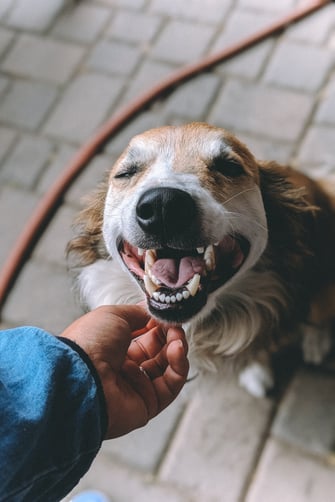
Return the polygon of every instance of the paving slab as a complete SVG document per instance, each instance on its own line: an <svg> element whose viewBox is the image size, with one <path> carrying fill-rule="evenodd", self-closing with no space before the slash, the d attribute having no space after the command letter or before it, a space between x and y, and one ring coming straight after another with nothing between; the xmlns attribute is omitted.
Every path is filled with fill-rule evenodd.
<svg viewBox="0 0 335 502"><path fill-rule="evenodd" d="M24 80L14 80L6 95L6 99L3 99L0 104L0 120L4 123L31 131L36 130L41 124L57 98L58 92L56 88L48 84L41 82L32 82Z"/></svg>
<svg viewBox="0 0 335 502"><path fill-rule="evenodd" d="M8 25L17 28L31 30L39 32L42 32L47 29L66 4L69 4L69 0L16 0L16 2L11 1L10 3L14 4L6 21Z"/></svg>
<svg viewBox="0 0 335 502"><path fill-rule="evenodd" d="M38 199L36 195L21 189L2 185L0 196L0 213L2 216L0 223L0 231L2 236L6 236L2 240L0 248L0 265L2 266L8 257L11 250L19 235L20 231L22 231L28 215L31 214L37 203Z"/></svg>
<svg viewBox="0 0 335 502"><path fill-rule="evenodd" d="M52 30L52 34L63 39L80 43L85 43L89 44L95 41L108 22L111 14L108 9L98 5L92 5L83 3L77 5L73 4L67 9L64 12L57 22Z"/></svg>
<svg viewBox="0 0 335 502"><path fill-rule="evenodd" d="M161 126L165 124L164 118L162 116L159 112L154 110L150 110L140 114L131 121L118 133L107 142L105 149L106 153L111 154L117 157L121 154L128 144L131 138L137 134L144 132L149 129L155 128Z"/></svg>
<svg viewBox="0 0 335 502"><path fill-rule="evenodd" d="M104 3L113 7L118 6L120 6L125 7L130 9L139 10L146 6L147 2L147 0L102 0L102 3Z"/></svg>
<svg viewBox="0 0 335 502"><path fill-rule="evenodd" d="M334 167L334 163L335 145L334 141L335 127L328 127L324 125L313 125L308 130L305 135L296 161L304 168L305 167L313 172L313 169L324 168L325 166Z"/></svg>
<svg viewBox="0 0 335 502"><path fill-rule="evenodd" d="M298 139L304 128L304 124L312 110L314 102L313 97L308 95L283 89L271 87L265 85L239 81L232 79L225 84L210 115L209 120L219 126L230 128L235 131L257 134L264 137L270 137L277 140L288 141L292 142Z"/></svg>
<svg viewBox="0 0 335 502"><path fill-rule="evenodd" d="M9 128L4 127L0 127L0 162L2 161L13 145L16 137L16 131L13 130ZM1 167L0 169L0 177L1 175Z"/></svg>
<svg viewBox="0 0 335 502"><path fill-rule="evenodd" d="M301 369L291 383L282 402L272 427L272 435L298 448L312 454L335 460L335 405L333 397L335 392L335 383L334 374L327 374L317 370Z"/></svg>
<svg viewBox="0 0 335 502"><path fill-rule="evenodd" d="M77 76L67 88L47 122L44 129L46 134L66 140L70 140L77 143L84 141L93 133L106 117L108 111L119 95L123 83L120 78L114 77L112 83L107 76L91 72Z"/></svg>
<svg viewBox="0 0 335 502"><path fill-rule="evenodd" d="M258 400L253 398L240 388L233 379L221 374L211 376L207 375L201 383L197 381L197 386L200 390L194 397L183 419L160 470L160 479L175 485L192 489L198 494L196 500L234 502L242 499L246 481L251 473L260 448L264 440L272 410L272 402L268 400Z"/></svg>
<svg viewBox="0 0 335 502"><path fill-rule="evenodd" d="M5 16L9 11L10 9L13 5L13 1L11 0L2 0L1 4L0 5L0 18L5 17Z"/></svg>
<svg viewBox="0 0 335 502"><path fill-rule="evenodd" d="M334 74L325 88L322 94L318 107L315 118L316 123L335 125L335 74Z"/></svg>
<svg viewBox="0 0 335 502"><path fill-rule="evenodd" d="M277 19L277 15L275 13L264 11L243 10L238 8L233 10L227 19L223 29L216 39L211 49L212 52L224 49L226 47L231 44L235 43L245 37L249 36L268 25Z"/></svg>
<svg viewBox="0 0 335 502"><path fill-rule="evenodd" d="M170 76L176 69L176 67L168 63L146 59L138 70L136 74L127 84L125 93L122 97L121 103L122 105L130 103L131 101L139 96L144 92L146 92L152 87L168 76Z"/></svg>
<svg viewBox="0 0 335 502"><path fill-rule="evenodd" d="M248 133L239 133L239 139L245 143L252 152L257 159L261 160L270 161L274 161L279 163L285 165L293 164L294 160L294 146L292 143L284 142L280 142L269 138L269 139L260 138Z"/></svg>
<svg viewBox="0 0 335 502"><path fill-rule="evenodd" d="M157 482L153 476L149 475L143 476L143 474L130 468L126 465L121 465L117 463L104 454L104 447L93 463L89 471L79 484L65 500L66 502L70 502L73 496L86 490L100 490L114 502L129 502L133 500L137 502L196 502L196 499L189 493L167 484Z"/></svg>
<svg viewBox="0 0 335 502"><path fill-rule="evenodd" d="M130 47L129 45L102 40L95 46L86 63L86 67L93 70L124 76L131 75L134 71L141 60L141 53L137 47Z"/></svg>
<svg viewBox="0 0 335 502"><path fill-rule="evenodd" d="M71 226L69 223L74 220L77 210L64 204L63 206L58 209L48 227L41 237L34 250L33 256L36 261L41 261L58 265L64 267L66 263L66 256L65 252L67 244L72 236Z"/></svg>
<svg viewBox="0 0 335 502"><path fill-rule="evenodd" d="M46 139L38 136L25 135L20 138L12 151L4 163L0 172L0 183L9 182L13 185L29 189L31 189L35 186L39 176L50 158L53 148L53 144Z"/></svg>
<svg viewBox="0 0 335 502"><path fill-rule="evenodd" d="M179 87L166 99L163 113L169 116L178 116L190 121L195 120L204 120L207 113L216 96L221 82L218 76L213 74L203 74Z"/></svg>
<svg viewBox="0 0 335 502"><path fill-rule="evenodd" d="M226 61L223 63L218 65L218 70L224 75L230 75L245 78L249 80L254 80L259 77L265 66L274 45L273 40L268 40L251 48L235 57ZM223 50L225 46L223 45L216 44L215 50L218 51Z"/></svg>
<svg viewBox="0 0 335 502"><path fill-rule="evenodd" d="M35 35L30 35L24 34L18 38L16 42L7 55L3 63L3 69L10 74L49 82L57 84L65 83L73 74L81 61L83 54L83 50L79 45L69 44L62 41L58 41Z"/></svg>
<svg viewBox="0 0 335 502"><path fill-rule="evenodd" d="M287 10L296 6L298 0L283 0L280 2L269 2L266 0L238 0L238 5L245 8L256 9L261 11L266 10L264 11L271 10L275 11L280 10Z"/></svg>
<svg viewBox="0 0 335 502"><path fill-rule="evenodd" d="M198 25L190 22L175 20L167 24L158 39L152 51L153 57L171 63L186 63L198 60L206 51L210 42L214 35L214 31L212 27L204 25Z"/></svg>
<svg viewBox="0 0 335 502"><path fill-rule="evenodd" d="M77 148L73 146L66 144L56 146L51 156L49 164L45 168L43 172L40 176L37 184L36 189L39 194L42 194L52 187L53 184L63 172L67 164L73 157L77 150Z"/></svg>
<svg viewBox="0 0 335 502"><path fill-rule="evenodd" d="M117 39L131 43L141 44L145 43L145 47L152 43L153 37L157 34L162 22L161 16L146 14L139 12L126 11L120 10L113 18L107 31L108 36L113 39Z"/></svg>
<svg viewBox="0 0 335 502"><path fill-rule="evenodd" d="M333 30L335 25L335 12L333 6L330 5L323 8L311 16L309 16L292 26L287 30L286 37L289 39L293 39L301 42L320 44L326 42Z"/></svg>
<svg viewBox="0 0 335 502"><path fill-rule="evenodd" d="M255 476L254 481L245 499L245 502L319 502L331 502L335 489L335 470L333 466L320 462L316 459L305 455L287 445L276 440L270 439L262 456L260 464Z"/></svg>
<svg viewBox="0 0 335 502"><path fill-rule="evenodd" d="M2 318L4 322L13 325L34 325L46 330L56 335L60 334L74 319L82 315L82 311L75 302L73 293L71 291L71 285L69 277L65 267L56 266L45 262L30 260L23 269L17 281L16 286L11 292L5 305L2 311Z"/></svg>
<svg viewBox="0 0 335 502"><path fill-rule="evenodd" d="M179 396L175 402L159 416L154 419L145 427L139 430L136 430L127 435L106 443L104 446L104 453L108 455L112 459L144 472L155 473L160 465L171 440L174 435L185 407L187 403L185 398Z"/></svg>
<svg viewBox="0 0 335 502"><path fill-rule="evenodd" d="M279 44L273 54L266 71L265 76L265 81L279 86L281 86L308 92L317 92L321 86L327 79L330 71L335 61L335 53L320 47L290 41L286 41Z"/></svg>
<svg viewBox="0 0 335 502"><path fill-rule="evenodd" d="M2 55L7 49L14 38L14 32L13 34L11 30L2 27L1 29L0 27L0 58Z"/></svg>
<svg viewBox="0 0 335 502"><path fill-rule="evenodd" d="M170 17L170 18L174 18L191 20L196 22L200 20L205 23L217 23L218 20L222 21L227 13L232 4L232 0L211 0L206 2L206 8L204 8L204 4L202 0L188 0L188 2L183 2L164 0L152 0L151 6L151 10Z"/></svg>

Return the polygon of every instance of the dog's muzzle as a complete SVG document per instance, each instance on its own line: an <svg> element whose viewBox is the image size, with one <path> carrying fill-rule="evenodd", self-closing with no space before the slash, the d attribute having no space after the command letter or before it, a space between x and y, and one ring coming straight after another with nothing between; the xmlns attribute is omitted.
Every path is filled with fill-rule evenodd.
<svg viewBox="0 0 335 502"><path fill-rule="evenodd" d="M170 323L180 323L189 320L203 308L207 301L208 294L217 289L230 279L240 268L248 255L250 246L248 241L240 235L226 235L218 242L209 242L205 232L201 227L201 216L196 202L189 193L180 189L168 187L150 188L140 196L135 209L136 222L141 232L141 240L133 243L123 239L119 246L119 251L124 263L145 292L150 311L155 317Z"/></svg>

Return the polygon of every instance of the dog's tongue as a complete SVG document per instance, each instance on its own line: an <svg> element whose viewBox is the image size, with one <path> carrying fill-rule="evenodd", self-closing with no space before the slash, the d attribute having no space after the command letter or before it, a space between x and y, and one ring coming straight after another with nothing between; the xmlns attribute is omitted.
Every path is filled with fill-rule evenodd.
<svg viewBox="0 0 335 502"><path fill-rule="evenodd" d="M182 286L186 283L197 273L201 275L205 272L205 263L202 257L190 256L186 256L181 258L160 258L154 263L151 269L152 274L166 286L172 288L178 288Z"/></svg>

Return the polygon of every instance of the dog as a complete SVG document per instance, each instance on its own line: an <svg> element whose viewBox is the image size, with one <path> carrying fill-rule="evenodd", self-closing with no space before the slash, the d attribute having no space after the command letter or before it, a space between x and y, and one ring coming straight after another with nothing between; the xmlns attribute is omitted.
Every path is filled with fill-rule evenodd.
<svg viewBox="0 0 335 502"><path fill-rule="evenodd" d="M226 130L203 123L193 123L179 126L168 126L147 131L134 137L110 171L108 178L96 191L80 214L76 226L76 234L69 244L68 252L82 301L89 310L103 304L134 303L145 300L151 315L165 324L183 324L192 350L200 366L212 369L223 359L236 361L240 384L255 396L264 396L274 385L271 363L272 354L288 344L301 342L305 361L320 364L331 348L331 326L335 311L335 189L329 181L314 180L288 167L257 160L243 143Z"/></svg>

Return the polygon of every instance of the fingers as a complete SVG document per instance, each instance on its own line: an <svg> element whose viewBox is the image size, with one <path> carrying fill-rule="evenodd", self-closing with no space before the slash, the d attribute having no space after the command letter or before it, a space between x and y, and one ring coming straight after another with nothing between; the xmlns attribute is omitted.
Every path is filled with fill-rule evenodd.
<svg viewBox="0 0 335 502"><path fill-rule="evenodd" d="M142 328L136 330L131 333L132 338L135 338L140 336L145 333L151 329L156 326L158 326L157 322L152 318L150 318L147 324ZM140 305L139 303L138 305Z"/></svg>
<svg viewBox="0 0 335 502"><path fill-rule="evenodd" d="M171 403L176 398L186 381L189 369L189 363L187 357L188 348L184 331L180 328L169 328L167 334L167 339L165 344L156 356L151 359L144 360L141 364L151 381L154 387L158 403L157 409L157 413L161 411Z"/></svg>
<svg viewBox="0 0 335 502"><path fill-rule="evenodd" d="M167 346L166 355L168 364L162 376L157 378L153 381L158 401L158 409L160 411L167 407L177 396L183 387L186 381L189 368L189 364L186 353L185 347L182 340L174 340Z"/></svg>
<svg viewBox="0 0 335 502"><path fill-rule="evenodd" d="M188 374L189 368L189 363L187 357L187 350L185 347L185 345L181 339L176 339L169 343L166 353L167 360L169 364L165 373L167 379L173 386L173 382L175 379L179 381L179 376L185 382ZM169 381L171 376L171 382Z"/></svg>
<svg viewBox="0 0 335 502"><path fill-rule="evenodd" d="M181 329L181 333L174 334L177 338L172 340L169 344L163 347L159 360L162 367L157 363L153 364L153 360L145 361L140 367L132 360L126 361L123 366L123 373L129 383L135 391L143 400L146 406L148 416L148 420L154 417L170 404L178 395L186 381L189 365L187 358L187 351L182 339L178 338L183 333ZM140 371L142 367L146 371Z"/></svg>
<svg viewBox="0 0 335 502"><path fill-rule="evenodd" d="M128 351L128 355L131 359L139 364L146 360L154 358L161 350L166 343L167 342L166 335L161 327L157 326L151 329L142 335L133 340L130 346Z"/></svg>
<svg viewBox="0 0 335 502"><path fill-rule="evenodd" d="M186 352L186 354L188 349L184 331L178 327L169 328L167 331L161 326L156 325L155 320L153 324L155 326L146 333L132 341L128 351L128 357L130 358L138 364L141 364L146 361L152 366L158 365L158 370L161 368L165 369L166 365L166 357L164 347L172 341L179 339L183 342ZM148 327L152 324L150 320Z"/></svg>

